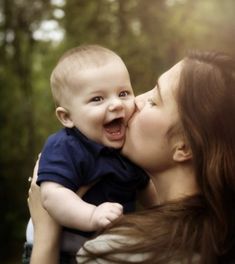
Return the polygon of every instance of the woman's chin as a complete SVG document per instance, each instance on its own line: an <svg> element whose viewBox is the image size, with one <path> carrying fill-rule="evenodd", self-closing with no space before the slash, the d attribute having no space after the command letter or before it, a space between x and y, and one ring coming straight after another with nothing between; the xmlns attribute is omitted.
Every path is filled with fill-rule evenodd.
<svg viewBox="0 0 235 264"><path fill-rule="evenodd" d="M121 150L121 154L126 157L130 159L131 160L133 160L134 150L133 152L133 147L130 147L130 146L127 142L126 140Z"/></svg>

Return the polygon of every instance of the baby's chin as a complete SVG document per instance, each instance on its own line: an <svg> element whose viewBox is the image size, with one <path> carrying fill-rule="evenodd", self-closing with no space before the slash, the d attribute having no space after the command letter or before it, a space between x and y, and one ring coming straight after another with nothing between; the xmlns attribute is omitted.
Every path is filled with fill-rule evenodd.
<svg viewBox="0 0 235 264"><path fill-rule="evenodd" d="M122 148L124 144L124 140L120 140L122 141L111 141L111 142L109 141L103 142L104 145L111 148L118 149L122 149Z"/></svg>

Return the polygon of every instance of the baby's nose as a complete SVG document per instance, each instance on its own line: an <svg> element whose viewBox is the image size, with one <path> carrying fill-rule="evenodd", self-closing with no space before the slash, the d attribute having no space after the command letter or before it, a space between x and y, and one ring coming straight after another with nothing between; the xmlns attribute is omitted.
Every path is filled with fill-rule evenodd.
<svg viewBox="0 0 235 264"><path fill-rule="evenodd" d="M114 99L110 102L109 107L108 106L109 111L115 111L123 109L123 103L120 99L116 98Z"/></svg>

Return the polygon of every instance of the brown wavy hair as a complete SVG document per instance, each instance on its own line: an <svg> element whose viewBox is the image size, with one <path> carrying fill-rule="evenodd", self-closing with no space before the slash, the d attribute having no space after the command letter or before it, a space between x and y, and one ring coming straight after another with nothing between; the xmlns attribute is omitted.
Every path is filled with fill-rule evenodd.
<svg viewBox="0 0 235 264"><path fill-rule="evenodd" d="M234 204L235 198L235 60L228 55L212 52L192 52L184 59L176 96L180 117L184 132L192 149L196 179L201 193L175 201L171 201L153 208L129 215L122 218L104 233L123 235L128 238L126 243L122 242L108 251L98 253L92 252L87 248L88 260L103 259L112 263L134 263L127 260L118 258L118 253L127 254L147 253L147 258L137 263L165 263L199 263L203 264L232 263L232 253L235 247L235 208ZM195 261L196 256L201 257Z"/></svg>

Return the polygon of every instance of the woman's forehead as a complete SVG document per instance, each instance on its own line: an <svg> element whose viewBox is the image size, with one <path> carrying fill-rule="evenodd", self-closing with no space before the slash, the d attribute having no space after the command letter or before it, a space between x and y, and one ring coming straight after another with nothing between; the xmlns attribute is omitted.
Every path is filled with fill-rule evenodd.
<svg viewBox="0 0 235 264"><path fill-rule="evenodd" d="M180 62L176 64L171 68L160 76L157 82L157 84L155 88L159 90L163 98L166 97L168 97L174 94L176 88L179 81L180 74L182 67L182 61L180 61Z"/></svg>
<svg viewBox="0 0 235 264"><path fill-rule="evenodd" d="M183 65L183 61L181 61L177 63L173 66L167 71L161 75L159 79L164 78L165 78L169 79L173 81L175 80L175 81L179 79L180 73L182 69Z"/></svg>

